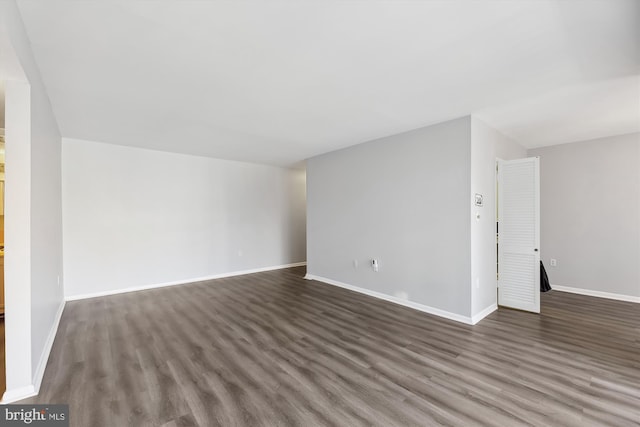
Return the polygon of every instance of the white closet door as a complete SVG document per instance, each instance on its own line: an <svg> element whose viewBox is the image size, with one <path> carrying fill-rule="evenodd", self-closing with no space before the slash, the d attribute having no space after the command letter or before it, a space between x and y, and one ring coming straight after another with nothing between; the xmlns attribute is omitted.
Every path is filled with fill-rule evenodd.
<svg viewBox="0 0 640 427"><path fill-rule="evenodd" d="M505 161L498 161L498 304L507 307L540 313L540 246L539 157Z"/></svg>

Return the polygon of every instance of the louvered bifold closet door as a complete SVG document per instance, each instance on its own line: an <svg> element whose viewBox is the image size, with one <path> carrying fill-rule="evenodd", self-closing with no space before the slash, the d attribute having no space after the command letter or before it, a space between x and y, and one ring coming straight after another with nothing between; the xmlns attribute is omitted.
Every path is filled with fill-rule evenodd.
<svg viewBox="0 0 640 427"><path fill-rule="evenodd" d="M540 293L539 289L540 277L540 257L539 246L540 242L539 191L539 158L528 158L509 161L498 161L498 303L503 306L540 313Z"/></svg>

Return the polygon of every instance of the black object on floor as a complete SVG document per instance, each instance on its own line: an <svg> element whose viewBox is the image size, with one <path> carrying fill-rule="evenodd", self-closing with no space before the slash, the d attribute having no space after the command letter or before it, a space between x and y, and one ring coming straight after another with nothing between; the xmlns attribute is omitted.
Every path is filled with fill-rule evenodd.
<svg viewBox="0 0 640 427"><path fill-rule="evenodd" d="M546 292L551 290L552 289L550 286L549 280L544 266L542 261L540 261L540 291L542 292Z"/></svg>

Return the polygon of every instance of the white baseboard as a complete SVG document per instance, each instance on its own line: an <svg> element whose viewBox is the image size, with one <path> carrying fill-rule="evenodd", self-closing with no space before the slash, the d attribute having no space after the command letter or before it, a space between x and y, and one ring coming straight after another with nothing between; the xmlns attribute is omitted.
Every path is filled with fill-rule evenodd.
<svg viewBox="0 0 640 427"><path fill-rule="evenodd" d="M478 313L471 318L474 325L498 309L497 303L494 303Z"/></svg>
<svg viewBox="0 0 640 427"><path fill-rule="evenodd" d="M16 389L6 390L3 395L2 400L0 404L7 404L22 400L37 395L37 394L33 385L23 387Z"/></svg>
<svg viewBox="0 0 640 427"><path fill-rule="evenodd" d="M55 316L54 323L51 328L38 364L33 380L35 392L37 394L40 388L47 364L53 345L65 305L64 299L61 303Z"/></svg>
<svg viewBox="0 0 640 427"><path fill-rule="evenodd" d="M61 301L46 341L37 367L33 379L33 384L28 386L10 390L6 390L2 397L0 404L7 404L25 399L37 395L39 391L42 381L47 363L49 358L65 305L65 301Z"/></svg>
<svg viewBox="0 0 640 427"><path fill-rule="evenodd" d="M311 274L306 274L305 279L310 280L314 280L353 291L390 302L401 305L420 311L470 325L473 324L471 317L461 315L436 308L395 297L344 283L331 279Z"/></svg>
<svg viewBox="0 0 640 427"><path fill-rule="evenodd" d="M567 286L555 285L551 285L552 290L556 290L558 291L578 294L587 296L591 296L622 301L640 303L640 297L599 291L597 291L586 289Z"/></svg>
<svg viewBox="0 0 640 427"><path fill-rule="evenodd" d="M99 292L75 295L65 296L65 301L72 301L98 297L139 291L172 286L182 285L197 282L223 278L243 275L294 267L305 266L307 262L298 262L289 264L265 267L247 270L224 273L202 277L198 277L194 278L156 284L132 287L118 289Z"/></svg>

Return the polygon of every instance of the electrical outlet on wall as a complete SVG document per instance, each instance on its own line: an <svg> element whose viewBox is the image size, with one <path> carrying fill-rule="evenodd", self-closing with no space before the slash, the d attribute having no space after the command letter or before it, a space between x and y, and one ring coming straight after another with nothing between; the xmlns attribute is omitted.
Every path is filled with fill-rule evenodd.
<svg viewBox="0 0 640 427"><path fill-rule="evenodd" d="M556 267L557 265L557 260L552 258L550 260L550 264L552 267Z"/></svg>

